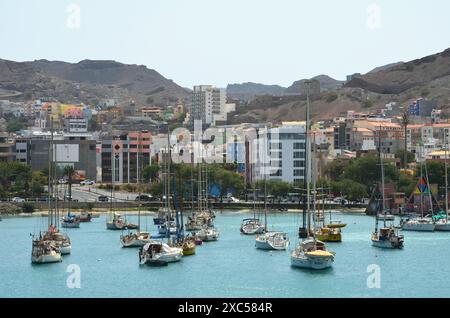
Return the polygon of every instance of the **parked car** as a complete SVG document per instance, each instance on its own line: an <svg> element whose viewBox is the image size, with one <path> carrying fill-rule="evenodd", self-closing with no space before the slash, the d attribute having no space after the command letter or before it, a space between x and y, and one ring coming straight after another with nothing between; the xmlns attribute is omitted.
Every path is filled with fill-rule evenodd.
<svg viewBox="0 0 450 318"><path fill-rule="evenodd" d="M109 200L108 196L102 195L101 194L98 198L98 201L101 202L108 202Z"/></svg>
<svg viewBox="0 0 450 318"><path fill-rule="evenodd" d="M58 183L61 184L67 184L68 182L69 181L63 178L62 178L58 180Z"/></svg>
<svg viewBox="0 0 450 318"><path fill-rule="evenodd" d="M135 201L152 201L153 199L154 198L150 195L144 194L136 196Z"/></svg>
<svg viewBox="0 0 450 318"><path fill-rule="evenodd" d="M69 195L66 195L65 198L66 201L77 202L78 202L78 199L73 199L73 197Z"/></svg>
<svg viewBox="0 0 450 318"><path fill-rule="evenodd" d="M228 203L236 203L240 202L240 200L232 196L227 198Z"/></svg>
<svg viewBox="0 0 450 318"><path fill-rule="evenodd" d="M94 185L95 183L95 181L87 179L85 180L80 182L80 185Z"/></svg>
<svg viewBox="0 0 450 318"><path fill-rule="evenodd" d="M25 202L25 199L20 197L13 197L11 201L17 203L21 203Z"/></svg>

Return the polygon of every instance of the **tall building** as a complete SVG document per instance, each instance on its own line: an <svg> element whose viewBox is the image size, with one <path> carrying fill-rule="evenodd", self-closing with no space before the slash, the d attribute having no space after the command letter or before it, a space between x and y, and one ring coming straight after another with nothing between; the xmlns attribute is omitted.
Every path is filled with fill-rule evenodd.
<svg viewBox="0 0 450 318"><path fill-rule="evenodd" d="M275 179L287 182L301 182L304 178L305 166L306 168L305 136L306 126L304 122L284 122L281 126L259 131L258 136L260 147L256 148L252 148L258 152L252 156L256 158L256 163L254 179L259 180L263 180L265 176L267 180L271 180ZM264 154L268 160L263 160Z"/></svg>
<svg viewBox="0 0 450 318"><path fill-rule="evenodd" d="M193 89L191 99L191 103L189 107L189 120L192 127L194 120L201 120L203 125L215 125L215 117L222 115L225 111L226 97L226 90L221 88L216 88L210 85L202 85L198 86L194 86Z"/></svg>
<svg viewBox="0 0 450 318"><path fill-rule="evenodd" d="M109 137L102 140L101 162L102 170L102 182L107 183L137 183L139 175L142 179L142 170L145 166L150 164L150 155L151 133L147 131L142 131L138 132L131 132L122 135Z"/></svg>
<svg viewBox="0 0 450 318"><path fill-rule="evenodd" d="M54 160L58 166L72 166L79 177L96 180L96 141L90 133L67 133L55 132L53 135L53 142L54 146L53 155ZM47 170L50 159L50 152L51 132L34 132L27 140L28 146L22 143L19 149L26 149L28 159L33 171L38 170Z"/></svg>

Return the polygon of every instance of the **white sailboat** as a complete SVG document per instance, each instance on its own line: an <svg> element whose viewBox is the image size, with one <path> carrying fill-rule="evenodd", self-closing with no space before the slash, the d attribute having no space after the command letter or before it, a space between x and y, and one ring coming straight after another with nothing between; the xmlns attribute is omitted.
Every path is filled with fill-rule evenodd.
<svg viewBox="0 0 450 318"><path fill-rule="evenodd" d="M32 241L31 262L38 264L60 262L62 259L61 246L64 241L66 244L66 249L63 251L70 253L70 239L67 246L67 240L54 240L54 235L59 232L54 224L58 224L58 215L57 210L58 194L55 198L56 209L54 210L52 206L52 199L54 195L55 188L54 187L54 181L55 168L53 164L53 125L51 121L51 136L49 148L49 165L48 188L48 200L49 204L48 223L48 231L43 234L41 232L37 238L34 234L32 237Z"/></svg>
<svg viewBox="0 0 450 318"><path fill-rule="evenodd" d="M255 246L257 249L270 250L286 250L289 245L289 241L287 233L278 231L268 231L267 208L267 193L266 172L264 168L264 193L265 197L264 204L264 214L265 220L264 233L262 234L256 235L255 240Z"/></svg>
<svg viewBox="0 0 450 318"><path fill-rule="evenodd" d="M299 238L301 241L295 248L290 255L291 261L291 266L301 268L320 270L330 268L335 260L335 253L327 250L325 243L322 242L316 239L310 225L311 217L310 192L311 154L310 129L309 106L309 82L307 82L308 87L307 94L306 119L305 146L305 155L306 165L304 177L304 183L306 186L306 211L304 206L303 217L303 227L299 229ZM307 212L307 225L306 227L305 220L306 212ZM315 207L315 200L314 202L314 209Z"/></svg>
<svg viewBox="0 0 450 318"><path fill-rule="evenodd" d="M404 236L399 234L397 229L392 225L388 227L386 224L387 218L380 219L384 222L383 228L378 229L378 224L380 220L379 215L381 214L385 216L387 215L387 211L385 205L385 192L384 171L384 167L381 143L380 144L380 158L381 174L381 178L382 208L382 213L377 214L375 224L375 229L371 237L372 244L374 247L394 249L399 249L403 248L404 240Z"/></svg>
<svg viewBox="0 0 450 318"><path fill-rule="evenodd" d="M445 218L442 218L438 220L435 224L435 230L438 231L450 231L450 222L448 213L449 209L448 202L448 171L447 173L448 165L448 157L447 159L448 151L448 141L446 137L446 133L444 133L444 137L445 157Z"/></svg>
<svg viewBox="0 0 450 318"><path fill-rule="evenodd" d="M145 231L141 231L141 219L140 215L141 211L141 195L140 190L138 196L139 200L138 215L138 220L137 229L134 233L129 231L127 234L123 234L119 237L123 247L141 247L150 242L151 236L149 232ZM137 175L138 173L137 182L139 188L140 182L140 173L141 169L138 169ZM138 162L139 160L139 151L138 153Z"/></svg>
<svg viewBox="0 0 450 318"><path fill-rule="evenodd" d="M242 220L240 228L240 232L245 235L250 235L263 234L266 230L266 225L262 223L257 215L256 200L256 189L254 189L253 202L254 200L253 213L253 218L247 218Z"/></svg>
<svg viewBox="0 0 450 318"><path fill-rule="evenodd" d="M421 211L421 217L414 218L404 221L402 221L401 226L404 231L412 231L427 232L431 232L435 230L435 224L431 217L424 216L424 195L423 197L424 189L426 189L430 202L431 211L433 208L432 195L431 190L429 186L427 169L425 163L425 180L423 177L423 164L422 162L420 167L421 175L417 188L420 193L420 197L421 203L420 201ZM423 189L420 189L421 186Z"/></svg>
<svg viewBox="0 0 450 318"><path fill-rule="evenodd" d="M167 244L160 241L151 240L142 247L139 252L139 261L141 265L150 265L157 266L166 265L169 263L176 262L180 261L183 255L183 249L176 247L171 247Z"/></svg>

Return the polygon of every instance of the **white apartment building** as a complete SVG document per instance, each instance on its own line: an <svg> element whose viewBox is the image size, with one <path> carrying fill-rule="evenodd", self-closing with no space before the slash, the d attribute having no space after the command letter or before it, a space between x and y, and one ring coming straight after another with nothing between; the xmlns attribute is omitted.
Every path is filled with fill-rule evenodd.
<svg viewBox="0 0 450 318"><path fill-rule="evenodd" d="M191 124L196 120L201 120L204 125L215 125L215 116L225 113L226 97L226 90L221 88L216 88L210 85L201 85L197 86L194 86L191 97L191 104L189 107L189 117Z"/></svg>
<svg viewBox="0 0 450 318"><path fill-rule="evenodd" d="M255 180L263 180L266 174L266 180L276 179L288 182L301 182L304 178L306 162L305 157L305 131L306 126L304 122L286 122L277 127L259 131L258 138L261 146L257 152L253 157L256 158L256 164L254 172L254 176ZM267 165L264 164L263 154L268 155Z"/></svg>

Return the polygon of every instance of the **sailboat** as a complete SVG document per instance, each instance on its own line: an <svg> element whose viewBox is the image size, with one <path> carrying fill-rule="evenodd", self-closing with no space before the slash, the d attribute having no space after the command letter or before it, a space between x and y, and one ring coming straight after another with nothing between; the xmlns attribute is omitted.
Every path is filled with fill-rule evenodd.
<svg viewBox="0 0 450 318"><path fill-rule="evenodd" d="M384 223L382 228L378 229L380 219L378 215L382 214L385 216L389 213L385 206L385 192L384 171L384 167L381 143L380 144L380 155L381 177L381 187L382 199L381 197L382 204L380 205L381 209L381 213L377 213L376 218L375 225L375 229L372 235L371 240L374 247L394 249L399 249L403 248L404 240L404 236L399 234L399 229L393 226L394 225L388 226L386 224L387 219L385 218L382 219Z"/></svg>
<svg viewBox="0 0 450 318"><path fill-rule="evenodd" d="M180 261L183 255L183 248L171 246L173 243L171 239L171 234L169 228L166 228L167 244L161 241L151 240L139 249L139 261L141 265L159 266L163 266L169 263L176 262ZM170 208L169 202L169 198L168 196L170 192L169 190L170 174L170 163L168 163L166 167L165 180L166 190L167 188L166 197L166 208ZM168 143L167 153L170 159L170 144ZM170 220L171 215L169 213L167 216L167 220L171 221ZM169 131L168 134L169 137Z"/></svg>
<svg viewBox="0 0 450 318"><path fill-rule="evenodd" d="M32 241L31 262L38 264L59 262L62 261L61 244L62 246L63 241L55 241L53 234L58 232L57 228L52 224L57 224L58 218L57 208L54 212L52 205L52 198L54 195L54 180L53 176L55 172L53 162L54 155L53 154L53 125L51 121L51 136L49 148L49 166L48 189L49 208L48 219L48 231L43 234L39 232L39 236L32 235ZM70 240L69 240L68 249L70 254ZM57 206L58 195L55 199L56 204ZM64 241L67 246L67 240Z"/></svg>
<svg viewBox="0 0 450 318"><path fill-rule="evenodd" d="M442 213L440 217L436 220L435 225L435 230L438 231L450 231L450 222L448 213L449 209L448 204L448 171L447 173L448 167L448 157L447 159L448 151L448 142L446 138L446 132L444 135L445 158L445 213Z"/></svg>
<svg viewBox="0 0 450 318"><path fill-rule="evenodd" d="M292 252L290 256L291 262L291 266L301 268L318 270L330 268L335 260L335 253L328 251L324 242L317 240L311 228L311 213L310 190L311 154L311 142L309 137L310 133L309 104L309 83L308 86L307 96L306 117L305 150L305 154L306 166L304 172L304 183L306 190L304 206L303 209L303 226L299 230L299 238L301 241ZM315 178L314 180L314 189L315 187ZM315 199L314 201L314 210L315 208ZM306 216L308 222L306 223Z"/></svg>
<svg viewBox="0 0 450 318"><path fill-rule="evenodd" d="M69 175L68 192L68 196L63 197L65 202L67 197L68 197L67 204L68 206L67 211L67 215L63 217L61 224L61 227L66 228L79 228L80 226L80 220L79 216L72 214L70 209L71 207L71 203L72 195L71 186L72 180L71 175Z"/></svg>
<svg viewBox="0 0 450 318"><path fill-rule="evenodd" d="M264 233L266 229L266 225L261 223L260 219L257 217L256 200L256 189L254 189L254 198L253 196L254 204L253 211L254 213L253 218L249 218L243 219L240 227L240 231L242 234L249 235L262 234Z"/></svg>
<svg viewBox="0 0 450 318"><path fill-rule="evenodd" d="M197 185L198 189L197 198L197 210L195 214L190 217L188 222L186 225L186 230L191 230L195 237L205 242L212 241L217 241L219 237L219 231L214 225L214 220L215 216L213 211L209 209L208 204L207 168L205 163L199 161L198 166L198 181Z"/></svg>
<svg viewBox="0 0 450 318"><path fill-rule="evenodd" d="M416 201L415 200L418 195L420 198L420 202L421 216L408 219L401 221L401 226L404 231L412 231L431 232L435 230L435 225L432 218L424 216L424 210L426 205L427 205L424 199L424 196L428 196L429 200L429 207L432 215L433 213L433 196L429 185L427 169L425 164L425 179L423 176L423 164L422 162L420 168L421 176L416 186L415 190L411 196L410 200Z"/></svg>
<svg viewBox="0 0 450 318"><path fill-rule="evenodd" d="M265 220L264 233L256 235L255 242L255 246L257 249L270 250L286 250L289 245L289 241L287 233L278 231L268 231L267 212L267 190L266 175L266 171L264 171L264 194L265 198L264 201L264 214Z"/></svg>
<svg viewBox="0 0 450 318"><path fill-rule="evenodd" d="M137 228L136 232L129 232L120 236L120 240L123 247L141 247L150 242L151 237L149 232L145 231L141 231L141 219L140 215L141 211L141 204L140 200L141 198L141 194L139 190L138 199L139 197L138 217L138 221ZM139 171L142 169L138 169L138 175L137 179L138 189L140 184L140 178ZM127 225L127 229L130 230L129 225ZM139 151L138 153L138 161L139 159Z"/></svg>

